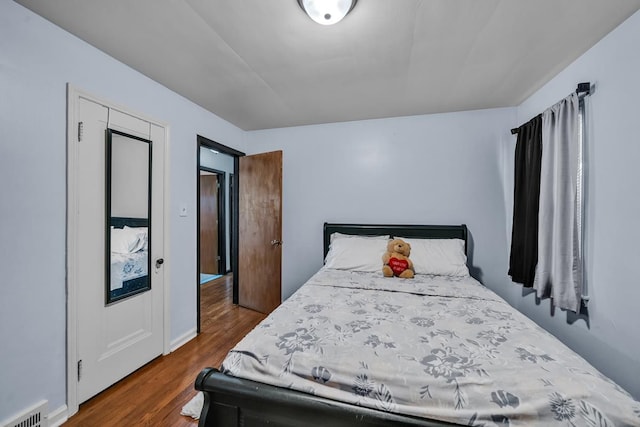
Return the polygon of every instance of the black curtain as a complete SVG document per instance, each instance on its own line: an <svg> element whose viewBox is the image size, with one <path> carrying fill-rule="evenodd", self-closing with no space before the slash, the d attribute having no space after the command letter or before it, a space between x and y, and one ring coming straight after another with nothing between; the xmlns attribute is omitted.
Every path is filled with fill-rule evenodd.
<svg viewBox="0 0 640 427"><path fill-rule="evenodd" d="M535 275L535 270L538 258L538 222L542 141L542 115L538 115L517 129L517 140L515 152L515 171L513 221L509 273L513 281L522 284L526 287L532 287Z"/></svg>

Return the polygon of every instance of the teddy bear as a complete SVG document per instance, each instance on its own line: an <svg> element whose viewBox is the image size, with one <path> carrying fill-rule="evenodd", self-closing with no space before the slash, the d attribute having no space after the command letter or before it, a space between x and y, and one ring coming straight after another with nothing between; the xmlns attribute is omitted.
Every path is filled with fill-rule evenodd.
<svg viewBox="0 0 640 427"><path fill-rule="evenodd" d="M390 277L397 276L403 278L414 278L414 269L412 261L409 258L411 248L410 244L400 239L392 239L387 245L387 252L382 256L383 266L383 275L386 277Z"/></svg>

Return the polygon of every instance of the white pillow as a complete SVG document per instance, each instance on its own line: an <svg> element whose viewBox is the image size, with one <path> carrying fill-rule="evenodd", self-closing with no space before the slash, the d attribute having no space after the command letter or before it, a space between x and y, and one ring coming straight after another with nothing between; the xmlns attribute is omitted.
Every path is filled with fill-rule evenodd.
<svg viewBox="0 0 640 427"><path fill-rule="evenodd" d="M427 239L396 237L410 244L411 248L410 257L413 263L416 274L425 274L451 276L468 276L469 272L466 262L465 247L464 241L460 239Z"/></svg>
<svg viewBox="0 0 640 427"><path fill-rule="evenodd" d="M124 254L134 253L144 248L145 242L143 234L138 232L131 228L127 229L113 228L111 231L111 251Z"/></svg>
<svg viewBox="0 0 640 427"><path fill-rule="evenodd" d="M349 238L372 239L384 240L388 240L390 239L390 235L370 235L372 236L364 235L357 235L345 234L337 232L335 232L331 234L330 239L330 243L331 243L336 239Z"/></svg>
<svg viewBox="0 0 640 427"><path fill-rule="evenodd" d="M334 239L330 246L329 251L325 260L325 267L335 269L349 270L371 272L381 271L382 267L382 257L386 250L389 236L381 236L376 238L366 237L357 237L353 236L348 238L338 238Z"/></svg>
<svg viewBox="0 0 640 427"><path fill-rule="evenodd" d="M148 250L148 227L134 227L124 226L124 229L131 230L132 230L141 235L141 239L143 239L144 243L142 250Z"/></svg>

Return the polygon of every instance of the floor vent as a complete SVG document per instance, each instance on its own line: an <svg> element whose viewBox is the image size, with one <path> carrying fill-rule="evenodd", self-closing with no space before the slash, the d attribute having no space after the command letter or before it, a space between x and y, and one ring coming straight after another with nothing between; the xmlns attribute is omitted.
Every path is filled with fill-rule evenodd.
<svg viewBox="0 0 640 427"><path fill-rule="evenodd" d="M17 417L4 425L7 427L48 427L48 421L47 417L48 413L48 403L46 400L40 402L27 410Z"/></svg>

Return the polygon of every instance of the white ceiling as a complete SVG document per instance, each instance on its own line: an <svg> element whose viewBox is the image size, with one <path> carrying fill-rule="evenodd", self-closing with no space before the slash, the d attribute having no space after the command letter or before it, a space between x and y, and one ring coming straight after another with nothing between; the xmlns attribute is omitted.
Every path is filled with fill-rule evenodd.
<svg viewBox="0 0 640 427"><path fill-rule="evenodd" d="M16 0L23 5L108 54L244 130L500 107L516 106L639 8L640 0L360 0L352 12L336 26L322 26L310 20L293 0Z"/></svg>

